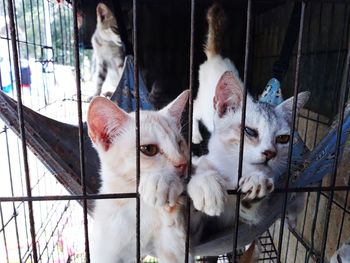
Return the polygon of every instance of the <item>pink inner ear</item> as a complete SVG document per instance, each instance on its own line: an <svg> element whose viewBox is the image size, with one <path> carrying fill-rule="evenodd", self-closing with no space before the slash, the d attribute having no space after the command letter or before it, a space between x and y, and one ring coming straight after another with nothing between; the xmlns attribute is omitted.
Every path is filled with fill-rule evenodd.
<svg viewBox="0 0 350 263"><path fill-rule="evenodd" d="M213 99L214 109L217 110L220 118L224 115L229 107L236 108L240 107L243 95L242 92L243 87L240 81L237 76L236 76L231 72L228 71L223 74L218 82L216 89L215 96Z"/></svg>
<svg viewBox="0 0 350 263"><path fill-rule="evenodd" d="M102 145L104 150L107 151L112 143L113 138L119 134L122 127L125 124L129 117L128 114L123 111L110 101L104 98L99 97L93 100L90 104L88 111L87 121L88 125L88 132L90 137L94 144L98 144Z"/></svg>
<svg viewBox="0 0 350 263"><path fill-rule="evenodd" d="M172 116L176 119L177 126L180 126L181 124L181 117L185 107L188 101L189 91L190 90L186 90L180 94L169 106L169 108L167 107L170 114Z"/></svg>
<svg viewBox="0 0 350 263"><path fill-rule="evenodd" d="M109 11L108 7L105 5L101 3L99 4L98 5L96 10L97 12L97 16L100 16L101 20L103 21L107 15Z"/></svg>

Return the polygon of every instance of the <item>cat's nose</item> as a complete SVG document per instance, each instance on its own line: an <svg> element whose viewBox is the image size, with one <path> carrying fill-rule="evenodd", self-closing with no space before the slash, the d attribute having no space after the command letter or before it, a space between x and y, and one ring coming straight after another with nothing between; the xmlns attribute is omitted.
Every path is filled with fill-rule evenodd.
<svg viewBox="0 0 350 263"><path fill-rule="evenodd" d="M268 161L274 158L274 156L275 158L277 154L276 151L268 150L267 150L263 152L263 156L264 154L266 158L266 161Z"/></svg>
<svg viewBox="0 0 350 263"><path fill-rule="evenodd" d="M179 164L175 165L175 167L180 174L183 175L187 175L185 174L187 170L187 162L180 162L182 163L177 163Z"/></svg>

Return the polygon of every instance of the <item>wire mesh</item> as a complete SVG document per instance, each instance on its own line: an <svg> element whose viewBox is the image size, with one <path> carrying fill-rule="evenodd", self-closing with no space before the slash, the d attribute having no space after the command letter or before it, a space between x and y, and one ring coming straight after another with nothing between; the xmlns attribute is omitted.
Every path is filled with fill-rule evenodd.
<svg viewBox="0 0 350 263"><path fill-rule="evenodd" d="M17 97L22 136L20 141L4 123L0 122L0 164L3 171L0 196L0 262L89 262L88 217L87 200L107 198L134 198L138 200L136 209L138 220L136 261L141 261L139 193L100 195L86 195L84 174L84 162L81 162L82 195L71 196L45 166L26 148L23 118L21 112L23 104L43 114L59 120L80 125L80 158L84 159L82 127L87 103L83 102L87 96L82 88L88 85L90 52L79 47L76 3L44 0L31 0L9 1L1 0L0 5L0 15L4 22L1 26L1 59L0 76L1 90L13 97ZM332 99L326 103L327 112L314 105L301 113L295 124L296 128L308 147L312 150L326 133L336 113L339 123L343 122L345 104L348 100L349 84L349 3L305 1L303 5L300 29L298 47L292 58L291 66L285 80L286 94L297 94L299 89L306 89L309 83L314 91L317 84ZM340 154L336 151L333 173L316 186L297 188L276 189L275 193L284 193L286 198L289 192L306 192L303 211L298 217L298 224L296 228L285 227L284 217L258 238L259 262L325 262L350 234L343 230L350 228L350 213L349 202L350 176L346 165L349 159L349 139L342 160L338 160ZM258 14L253 12L262 1L251 1L245 6L246 20L246 36L244 78L246 84L251 82L253 91L263 86L267 76L266 69L276 59L282 40L280 34L286 26L282 22L276 30L274 19L279 19L290 10L288 1L279 7ZM133 0L133 34L135 65L135 82L138 87L139 55L139 46L138 30L143 30L139 25L142 20L138 5L147 1ZM190 88L195 87L193 72L195 67L194 50L197 10L201 8L199 1L191 0L190 68ZM236 229L233 233L233 254L223 255L196 259L196 262L234 262L239 260ZM31 82L25 82L25 72L29 67L31 72ZM315 94L316 105L322 103L323 96ZM192 96L190 100L189 120L192 124ZM136 122L137 142L139 146L139 122ZM341 129L339 125L337 141L339 147ZM185 245L188 254L190 243L189 236ZM156 262L156 259L146 259L146 262ZM236 216L240 209L237 201ZM191 138L191 125L189 125L189 138ZM286 203L281 214L286 213ZM83 200L83 208L77 201ZM291 153L288 164L292 163ZM252 67L252 75L247 71ZM136 91L137 102L140 97ZM243 154L239 156L242 162ZM230 193L237 194L237 190ZM245 116L243 111L242 122Z"/></svg>

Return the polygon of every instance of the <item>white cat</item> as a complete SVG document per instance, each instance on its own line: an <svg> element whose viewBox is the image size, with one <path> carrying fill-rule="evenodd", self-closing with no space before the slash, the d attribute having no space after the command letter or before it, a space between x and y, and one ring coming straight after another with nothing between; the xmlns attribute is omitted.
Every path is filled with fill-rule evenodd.
<svg viewBox="0 0 350 263"><path fill-rule="evenodd" d="M350 239L347 240L347 241L343 243L343 244L333 255L330 260L330 263L350 263Z"/></svg>
<svg viewBox="0 0 350 263"><path fill-rule="evenodd" d="M181 134L181 125L180 121L182 113L188 100L188 91L184 91L171 104L159 111L140 111L140 181L139 190L141 201L141 250L142 256L151 255L158 257L160 262L173 263L184 262L185 238L183 206L183 201L180 195L185 187L183 181L186 177L187 163L189 158L187 145ZM136 191L136 152L135 117L134 113L128 114L106 98L98 97L93 99L89 107L87 119L89 135L100 157L102 186L99 192L103 194L112 193L132 193ZM136 253L136 199L107 199L105 200L97 200L93 215L94 223L90 238L91 242L91 263L99 263L134 262Z"/></svg>
<svg viewBox="0 0 350 263"><path fill-rule="evenodd" d="M194 207L210 215L219 215L224 211L225 199L225 190L230 189L236 189L238 181L238 169L243 91L243 85L238 77L230 72L226 72L218 82L214 99L214 129L209 141L208 147L209 153L194 161L197 168L188 185L188 191L193 201ZM272 191L274 186L273 177L281 172L287 163L288 150L293 102L292 97L276 107L263 103L255 101L248 95L247 100L247 111L244 130L243 173L239 185L240 189L245 195L242 201L248 201L263 197ZM242 210L241 218L251 223L258 223L258 216L245 210ZM298 94L297 111L307 102L309 95L308 91ZM246 204L243 209L250 205Z"/></svg>
<svg viewBox="0 0 350 263"><path fill-rule="evenodd" d="M106 96L111 96L115 90L122 74L123 67L125 56L125 50L120 36L116 19L110 9L104 3L99 3L96 8L97 20L96 28L91 40L93 48L93 59L95 63L94 82L95 80L95 91L94 96L100 95L103 87L104 87L105 92L102 93ZM108 81L105 84L106 77ZM91 96L89 100L93 99Z"/></svg>
<svg viewBox="0 0 350 263"><path fill-rule="evenodd" d="M208 59L200 66L199 73L199 87L197 96L194 101L193 112L193 123L192 142L196 144L200 143L203 140L199 130L199 121L203 122L209 132L213 132L214 128L213 124L214 110L212 106L215 93L215 89L218 82L223 73L227 71L231 71L238 76L238 72L235 66L229 58L224 58L220 55L222 43L224 42L224 33L226 18L224 11L219 4L214 4L208 11L207 15L208 25L208 33L207 42L205 46L205 52Z"/></svg>
<svg viewBox="0 0 350 263"><path fill-rule="evenodd" d="M242 106L244 96L243 91L244 87L232 62L227 58L223 58L220 54L220 48L219 41L222 37L215 32L223 25L225 18L224 12L220 5L215 4L208 11L209 34L206 49L208 59L200 68L200 87L194 106L194 118L201 119L212 133L208 145L209 154L194 160L196 170L188 185L188 192L193 201L195 208L209 215L220 215L224 210L224 215L220 218L228 224L232 218L235 197L230 196L230 201L226 203L226 189L236 189L239 184L240 191L245 194L242 201L241 218L249 223L255 224L259 221L259 217L251 208L250 200L262 198L272 191L274 187L273 177L280 174L287 163L288 150L290 137L292 117L293 98L288 99L276 107L256 101L248 94L247 99L244 133L243 171L241 180L238 185L238 170ZM309 96L308 91L298 94L297 113L307 101ZM193 142L199 142L201 138L197 124L193 124Z"/></svg>

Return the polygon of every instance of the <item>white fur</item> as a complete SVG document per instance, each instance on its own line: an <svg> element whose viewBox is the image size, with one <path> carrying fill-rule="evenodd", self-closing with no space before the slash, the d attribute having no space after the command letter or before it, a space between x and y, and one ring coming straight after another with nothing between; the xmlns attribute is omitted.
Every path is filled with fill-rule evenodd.
<svg viewBox="0 0 350 263"><path fill-rule="evenodd" d="M205 105L213 111L213 129L208 146L209 153L201 158L196 171L188 185L188 192L193 201L195 208L211 215L218 215L223 212L222 217L231 216L231 212L224 211L225 197L221 193L227 189L237 189L238 183L238 169L240 134L242 108L243 86L236 72L230 73L230 84L225 83L222 87L232 86L229 96L221 98L226 104L217 102L222 94L216 97L216 108L208 106L208 102L197 101L200 105ZM288 153L288 144L280 144L275 142L277 136L290 134L290 118L294 99L290 99L275 108L267 104L256 102L248 94L247 101L245 126L258 131L258 139L252 141L249 136L245 135L243 155L243 166L242 177L239 183L240 189L244 195L243 200L248 201L265 196L273 191L273 177L278 176L286 165ZM259 218L254 212L250 213L243 206L244 212L240 214L243 220L254 224L258 222ZM215 56L218 61L213 64L207 61L207 65L227 65L227 70L231 69L231 64L219 56ZM298 110L305 104L308 98L308 93L301 93L298 97ZM276 156L267 162L264 154L266 150L277 152ZM227 104L224 113L221 117L219 106ZM209 76L211 72L217 72L215 67L210 71L206 72ZM220 82L215 86L217 94L220 86ZM200 76L205 74L201 71ZM197 100L204 97L199 96ZM209 182L208 177L212 176ZM225 70L220 67L220 71ZM204 164L205 169L201 168Z"/></svg>
<svg viewBox="0 0 350 263"><path fill-rule="evenodd" d="M199 128L198 122L202 121L204 125L205 125L209 132L212 132L214 128L213 124L214 108L212 107L213 103L213 98L215 94L216 86L220 78L224 72L229 71L233 72L238 75L238 72L234 64L227 58L223 58L219 55L215 55L211 57L200 66L199 75L199 87L197 96L194 101L193 114L193 127L192 142L196 144L200 143L202 141L202 137L200 133Z"/></svg>
<svg viewBox="0 0 350 263"><path fill-rule="evenodd" d="M183 189L184 171L179 171L177 166L188 161L188 152L186 144L180 132L179 119L188 98L188 90L182 94L168 107L158 112L140 111L140 145L156 144L161 152L151 157L140 152L140 166L141 170L139 191L141 199L141 250L142 256L151 255L158 257L160 262L175 263L184 262L185 237L183 207L183 201L180 195ZM102 186L99 192L103 194L112 193L132 193L136 191L136 152L135 117L133 113L127 114L106 100L99 97L92 101L88 113L88 120L89 134L100 157ZM90 235L91 245L91 263L135 262L136 256L136 204L135 199L108 199L97 201L93 214L93 228ZM111 140L104 141L103 132L106 132Z"/></svg>

